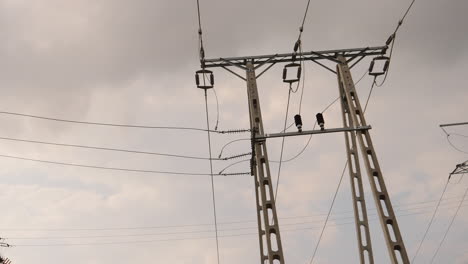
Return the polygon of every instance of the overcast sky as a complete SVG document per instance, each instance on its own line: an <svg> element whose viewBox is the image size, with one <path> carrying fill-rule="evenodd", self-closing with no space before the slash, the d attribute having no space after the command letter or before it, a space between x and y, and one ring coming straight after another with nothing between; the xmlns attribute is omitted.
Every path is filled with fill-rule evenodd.
<svg viewBox="0 0 468 264"><path fill-rule="evenodd" d="M180 126L206 128L203 90L195 88L194 71L199 70L196 1L50 0L0 0L0 112L12 112L83 121L156 126ZM0 253L14 263L87 264L131 263L216 263L210 177L106 171L46 164L0 157L0 236L15 247L1 249ZM398 33L389 76L384 86L375 88L366 115L379 159L410 258L414 255L450 172L468 157L450 146L438 124L468 121L468 97L466 75L468 68L467 0L427 1L417 1ZM286 263L309 263L311 256L346 160L343 134L329 134L313 137L306 151L296 159L283 164L277 205ZM207 58L283 53L292 51L307 1L248 0L228 1L200 1ZM208 157L207 134L202 132L107 127L46 121L0 113L0 137ZM304 51L382 46L409 5L409 0L312 1L302 37ZM254 179L250 176L216 177L215 182L220 238L221 263L258 263L259 254L254 195ZM191 160L16 142L0 139L0 154L41 160L134 169L208 173L210 168L208 160ZM314 263L358 263L349 179L346 173ZM249 125L245 82L221 69L215 69L216 89L219 100L219 129L246 129ZM308 61L302 111L304 129L312 129L316 115L338 96L336 76ZM259 79L258 85L266 132L278 132L283 128L288 89L281 79L282 65L277 65ZM448 187L439 213L415 263L429 262L468 185L468 178L456 178ZM434 263L468 263L467 207L462 207ZM376 263L390 263L367 180L364 176L365 187ZM248 134L212 135L213 155L217 157L223 145L234 139L248 138ZM286 139L284 158L289 159L301 151L308 137ZM340 106L336 104L324 114L327 127L342 127ZM250 152L249 140L230 144L223 152L227 156ZM368 75L356 87L363 103L369 91L373 79ZM272 140L268 142L270 160L279 160L281 140ZM454 134L451 142L460 149L468 153L468 139ZM354 80L360 79L371 61L366 59L353 69ZM213 128L216 121L216 101L209 91L210 122ZM291 97L289 123L299 107L299 92ZM247 172L250 166L244 162L229 168L226 172ZM214 161L214 171L219 172L233 161ZM467 126L449 128L447 132L468 135ZM276 179L278 164L271 163L272 175Z"/></svg>

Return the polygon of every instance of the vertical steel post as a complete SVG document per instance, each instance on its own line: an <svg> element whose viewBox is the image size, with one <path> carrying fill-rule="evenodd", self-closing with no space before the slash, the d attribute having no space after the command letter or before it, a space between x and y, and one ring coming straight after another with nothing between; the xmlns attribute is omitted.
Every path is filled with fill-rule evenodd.
<svg viewBox="0 0 468 264"><path fill-rule="evenodd" d="M406 264L410 263L397 221L384 180L382 173L370 135L368 131L356 131L357 136L370 183L384 235L387 247L392 264L402 263ZM358 98L347 62L343 56L339 56L338 59L340 62L337 66L337 72L340 81L340 85L343 89L347 104L351 112L349 112L353 126L365 126L366 123L363 111Z"/></svg>
<svg viewBox="0 0 468 264"><path fill-rule="evenodd" d="M347 155L347 164L349 172L355 221L355 225L358 243L359 256L361 264L373 264L374 260L371 240L368 220L366 203L363 188L361 169L359 159L356 138L356 133L353 131L347 131L345 134L345 140ZM341 78L338 74L338 79L343 122L344 128L353 128L355 127L352 119L350 115L350 111Z"/></svg>
<svg viewBox="0 0 468 264"><path fill-rule="evenodd" d="M285 264L278 221L270 170L267 151L266 141L253 141L254 157L253 171L255 182L256 204L261 261L262 264ZM254 138L258 136L264 136L264 131L257 86L255 72L253 64L249 61L246 66L248 100L250 120L250 125Z"/></svg>

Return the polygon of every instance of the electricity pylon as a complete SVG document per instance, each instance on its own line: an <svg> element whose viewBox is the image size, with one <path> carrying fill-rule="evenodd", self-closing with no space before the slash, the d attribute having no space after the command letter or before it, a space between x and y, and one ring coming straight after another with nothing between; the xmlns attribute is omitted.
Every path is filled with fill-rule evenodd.
<svg viewBox="0 0 468 264"><path fill-rule="evenodd" d="M374 263L372 248L358 154L357 145L359 144L370 183L391 261L392 264L402 263L409 264L408 257L385 183L376 155L369 132L370 126L367 126L364 116L351 76L350 69L366 57L374 55L374 61L381 60L386 61L383 72L388 66L388 58L384 56L388 48L388 46L308 52L239 57L211 59L201 59L202 70L197 72L210 80L210 84L213 84L212 72L208 68L222 68L247 82L247 88L252 148L251 170L255 185L256 203L261 264L285 263L270 171L266 142L268 138L339 132L345 132L346 146L353 198L353 203L360 260L360 263ZM289 63L285 67L289 69L298 68L298 80L301 72L300 64L295 62L312 61L338 76L339 88L342 108L344 128L340 128L272 134L268 134L264 131L256 80L277 63ZM330 61L337 64L336 71L323 62ZM238 68L245 72L246 78L230 68ZM267 66L257 75L255 71L264 66ZM379 72L372 75L378 75L383 73ZM284 75L283 80L288 83Z"/></svg>

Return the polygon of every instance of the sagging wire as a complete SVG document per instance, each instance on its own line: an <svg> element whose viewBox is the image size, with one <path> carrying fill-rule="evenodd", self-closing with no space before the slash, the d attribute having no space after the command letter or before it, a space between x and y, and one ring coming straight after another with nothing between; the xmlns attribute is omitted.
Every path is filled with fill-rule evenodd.
<svg viewBox="0 0 468 264"><path fill-rule="evenodd" d="M245 162L249 162L252 160L250 159L246 159L244 160L238 161L231 164L222 169L218 174L220 174L220 175L224 173L224 171L225 171L230 168L238 164L245 163ZM249 172L248 174L250 175L251 173Z"/></svg>
<svg viewBox="0 0 468 264"><path fill-rule="evenodd" d="M468 154L468 152L465 151L460 149L453 144L454 143L450 140L450 136L454 135L457 136L468 138L468 136L455 133L449 133L444 129L446 128L442 127L441 128L446 135L446 138L448 143L452 148L461 153Z"/></svg>
<svg viewBox="0 0 468 264"><path fill-rule="evenodd" d="M333 197L331 206L330 207L325 221L320 234L319 237L318 241L314 249L314 251L312 257L310 261L310 264L312 264L317 252L322 238L328 222L330 216L334 206L337 196L339 192L340 187L346 171L346 169L348 165L348 161L346 161L345 165L342 172L339 182Z"/></svg>
<svg viewBox="0 0 468 264"><path fill-rule="evenodd" d="M216 89L212 89L216 100L216 110L217 108L216 114L217 112L216 119L216 123L214 129L216 131L217 131L219 124L220 117L219 102L217 94Z"/></svg>
<svg viewBox="0 0 468 264"><path fill-rule="evenodd" d="M448 234L458 214L460 209L462 206L464 199L468 193L468 187L465 191L462 201L463 202L460 202L457 208L455 213L452 218L450 223L445 232L443 237L438 246L432 258L430 263L432 264L434 261L440 249L445 241Z"/></svg>
<svg viewBox="0 0 468 264"><path fill-rule="evenodd" d="M68 123L87 125L101 126L110 127L131 128L146 129L174 130L185 130L205 132L208 131L205 129L189 127L167 126L137 125L123 124L114 123L83 121L51 117L36 115L7 111L0 111L0 115L7 115L24 117L43 120L59 122ZM222 131L210 130L210 132L222 134L230 133L230 130L226 131ZM242 129L238 131L247 132L250 130Z"/></svg>
<svg viewBox="0 0 468 264"><path fill-rule="evenodd" d="M434 210L430 220L421 240L415 253L411 261L411 263L415 263L415 261L425 240L434 221L436 215L440 206L441 202L442 201L445 194L448 186L449 180L447 180L444 187L440 197Z"/></svg>
<svg viewBox="0 0 468 264"><path fill-rule="evenodd" d="M213 166L212 157L211 142L211 138L209 130L210 128L209 120L208 101L207 95L207 91L206 89L204 90L205 102L206 118L208 142L209 155L210 159L209 164L210 164L211 184L212 197L213 213L215 229L216 242L217 262L219 264L220 262L219 249L218 228L217 220L216 205L215 187L214 183Z"/></svg>
<svg viewBox="0 0 468 264"><path fill-rule="evenodd" d="M280 175L281 175L282 161L284 151L285 137L282 137L282 141L280 155L278 171L277 176L276 185L275 190L274 199L276 202L279 187ZM291 92L295 92L292 90L291 83L288 92L288 96L286 110L284 124L284 130L286 130L287 123L289 111L289 107L290 103Z"/></svg>

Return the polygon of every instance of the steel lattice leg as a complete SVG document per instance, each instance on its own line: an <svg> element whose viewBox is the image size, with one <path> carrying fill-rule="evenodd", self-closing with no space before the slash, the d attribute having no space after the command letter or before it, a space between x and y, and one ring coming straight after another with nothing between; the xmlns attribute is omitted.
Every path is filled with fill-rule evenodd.
<svg viewBox="0 0 468 264"><path fill-rule="evenodd" d="M358 131L357 136L363 158L368 174L371 187L378 213L390 257L393 264L399 263L410 264L407 253L390 199L376 154L371 138L368 131ZM350 112L351 119L355 126L366 126L365 118L354 85L348 65L345 58L341 56L339 58L340 62L337 67L337 72L346 97Z"/></svg>
<svg viewBox="0 0 468 264"><path fill-rule="evenodd" d="M353 202L353 207L354 211L356 232L357 236L360 261L361 264L367 264L365 263L373 264L374 262L372 246L368 221L367 210L363 187L361 171L356 140L356 134L354 131L345 132L345 141L347 153L348 167L350 179ZM338 77L343 123L345 128L352 128L354 127L352 119L350 116L350 111L341 80L339 75Z"/></svg>
<svg viewBox="0 0 468 264"><path fill-rule="evenodd" d="M254 142L255 163L253 170L255 179L256 193L256 205L260 248L261 252L261 263L266 264L284 264L284 259L274 196L266 145L265 141ZM247 63L247 82L249 106L251 128L255 137L262 136L264 132L256 80L254 69L252 63Z"/></svg>

